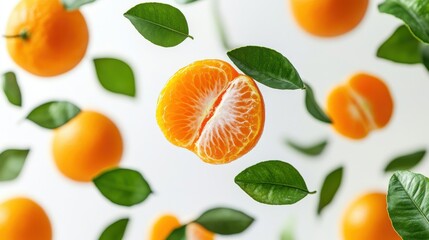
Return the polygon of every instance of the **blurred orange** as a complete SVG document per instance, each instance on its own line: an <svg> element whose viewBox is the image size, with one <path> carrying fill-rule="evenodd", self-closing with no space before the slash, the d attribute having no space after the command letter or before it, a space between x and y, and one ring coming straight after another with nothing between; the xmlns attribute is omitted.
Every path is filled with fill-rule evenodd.
<svg viewBox="0 0 429 240"><path fill-rule="evenodd" d="M27 198L14 198L6 201L0 204L0 239L5 240L52 240L52 229L50 221L44 210L35 202Z"/></svg>
<svg viewBox="0 0 429 240"><path fill-rule="evenodd" d="M115 124L107 117L99 113L91 111L81 111L76 117L72 119L64 125L54 130L53 142L52 143L54 160L59 170L66 176L74 180L86 182L90 181L102 172L110 168L116 167L119 163L121 159L123 151L123 141L119 130Z"/></svg>
<svg viewBox="0 0 429 240"><path fill-rule="evenodd" d="M157 219L154 224L151 230L150 235L150 240L166 240L169 235L177 228L181 226L179 220L173 215L166 214ZM186 240L214 240L214 234L204 228L200 225L196 223L191 223L186 226Z"/></svg>
<svg viewBox="0 0 429 240"><path fill-rule="evenodd" d="M327 102L327 112L333 121L333 126L336 131L345 136L354 139L361 139L367 136L373 130L382 128L386 126L390 120L393 112L393 100L389 90L385 83L380 79L374 76L364 73L359 73L352 76L347 83L337 87L329 94Z"/></svg>
<svg viewBox="0 0 429 240"><path fill-rule="evenodd" d="M7 39L7 48L12 59L20 66L31 73L41 76L55 76L67 72L76 66L84 56L88 45L88 31L86 22L79 10L67 11L62 4L60 0L21 0L12 12L9 18L6 31Z"/></svg>
<svg viewBox="0 0 429 240"><path fill-rule="evenodd" d="M290 0L291 4L292 12L298 24L307 32L320 37L332 37L341 35L354 29L362 20L367 10L368 4L368 0Z"/></svg>
<svg viewBox="0 0 429 240"><path fill-rule="evenodd" d="M213 164L229 163L250 151L257 143L263 131L265 116L264 102L260 92L253 79L238 74L230 64L219 60L202 60L189 65L178 71L168 82L160 94L157 109L157 121L166 138L175 145L189 149L199 156L203 161Z"/></svg>
<svg viewBox="0 0 429 240"><path fill-rule="evenodd" d="M191 223L187 225L186 232L186 239L189 240L213 240L214 238L214 233L211 232L206 229L199 224L195 223Z"/></svg>
<svg viewBox="0 0 429 240"><path fill-rule="evenodd" d="M348 207L343 215L342 224L342 230L343 240L402 240L395 231L388 216L386 195L383 193L368 193L353 201Z"/></svg>

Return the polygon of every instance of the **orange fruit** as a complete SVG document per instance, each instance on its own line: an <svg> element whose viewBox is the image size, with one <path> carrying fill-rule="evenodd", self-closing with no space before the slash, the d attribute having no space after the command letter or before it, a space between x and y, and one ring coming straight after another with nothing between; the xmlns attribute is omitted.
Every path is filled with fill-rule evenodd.
<svg viewBox="0 0 429 240"><path fill-rule="evenodd" d="M162 216L156 220L151 230L150 235L150 240L166 240L169 235L177 228L181 226L181 224L177 218L173 215L166 214ZM214 233L210 232L200 225L196 223L191 223L186 226L186 240L214 240Z"/></svg>
<svg viewBox="0 0 429 240"><path fill-rule="evenodd" d="M43 208L33 201L27 198L20 197L8 200L0 204L0 239L7 240L52 240L52 227L49 219Z"/></svg>
<svg viewBox="0 0 429 240"><path fill-rule="evenodd" d="M178 71L168 82L159 96L156 116L158 124L167 139L175 145L191 150L205 162L213 164L221 164L230 162L249 152L257 143L263 131L265 117L264 102L258 87L251 78L238 74L230 64L219 60L202 60L189 65Z"/></svg>
<svg viewBox="0 0 429 240"><path fill-rule="evenodd" d="M389 90L385 83L380 79L374 76L364 73L359 73L352 76L347 83L337 87L329 94L327 102L327 112L333 122L333 126L336 131L345 136L354 139L361 139L367 136L373 130L382 128L386 126L390 120L393 112L393 100Z"/></svg>
<svg viewBox="0 0 429 240"><path fill-rule="evenodd" d="M351 203L346 210L343 216L342 223L342 230L343 240L402 240L395 231L388 216L386 195L383 193L368 193L358 198Z"/></svg>
<svg viewBox="0 0 429 240"><path fill-rule="evenodd" d="M362 20L365 15L368 5L368 0L291 0L291 7L293 15L297 23L306 31L311 34L322 37L332 37L344 34L354 29Z"/></svg>
<svg viewBox="0 0 429 240"><path fill-rule="evenodd" d="M99 113L91 111L81 111L79 114L64 125L54 130L53 143L53 155L56 164L61 173L70 178L77 181L87 182L91 180L102 172L106 170L117 166L121 159L123 151L123 141L119 130L115 124L107 117Z"/></svg>
<svg viewBox="0 0 429 240"><path fill-rule="evenodd" d="M86 22L82 14L77 10L71 11L67 11L62 4L60 0L21 0L14 9L10 15L6 30L7 40L7 48L10 55L15 62L24 69L33 74L46 77L59 75L68 71L75 67L81 60L84 56L88 45L88 30Z"/></svg>

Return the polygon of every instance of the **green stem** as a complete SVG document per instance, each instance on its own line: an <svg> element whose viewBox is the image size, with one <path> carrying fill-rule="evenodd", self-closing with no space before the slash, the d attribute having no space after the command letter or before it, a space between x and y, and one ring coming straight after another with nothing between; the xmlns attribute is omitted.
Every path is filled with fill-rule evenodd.
<svg viewBox="0 0 429 240"><path fill-rule="evenodd" d="M226 50L231 50L232 48L228 39L228 37L226 33L224 24L221 18L220 8L219 4L219 0L212 0L212 14L215 22L216 28L220 38L222 45L225 49Z"/></svg>
<svg viewBox="0 0 429 240"><path fill-rule="evenodd" d="M28 40L29 38L29 34L27 30L22 30L21 33L13 35L3 35L4 38L9 39L16 38L20 38L24 40Z"/></svg>

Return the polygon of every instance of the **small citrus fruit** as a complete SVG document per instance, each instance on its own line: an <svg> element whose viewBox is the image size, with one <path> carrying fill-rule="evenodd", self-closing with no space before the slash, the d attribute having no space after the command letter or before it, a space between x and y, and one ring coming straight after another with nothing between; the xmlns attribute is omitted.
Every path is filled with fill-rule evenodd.
<svg viewBox="0 0 429 240"><path fill-rule="evenodd" d="M99 113L91 111L81 111L79 114L64 125L54 130L53 143L53 155L56 164L61 173L74 180L86 182L91 180L102 172L110 168L116 167L119 163L121 159L123 150L123 141L119 130L115 124L107 117Z"/></svg>
<svg viewBox="0 0 429 240"><path fill-rule="evenodd" d="M0 204L0 239L9 240L52 240L52 229L50 221L47 215L40 205L29 199L20 197L21 198L14 198L6 201Z"/></svg>
<svg viewBox="0 0 429 240"><path fill-rule="evenodd" d="M29 72L39 76L55 76L67 72L76 66L81 60L85 54L88 43L88 30L86 22L79 10L67 11L59 0L21 0L14 9L11 14L8 21L6 33L7 41L7 48L10 55L17 64Z"/></svg>
<svg viewBox="0 0 429 240"><path fill-rule="evenodd" d="M166 214L162 216L156 220L151 230L150 235L150 240L166 240L169 235L177 228L181 226L180 221L173 215ZM207 230L199 224L195 223L191 223L186 226L185 235L187 240L214 240L214 233Z"/></svg>
<svg viewBox="0 0 429 240"><path fill-rule="evenodd" d="M264 103L260 92L254 80L246 76L239 75L231 65L219 60L202 60L189 65L178 71L168 82L162 91L158 100L157 113L157 121L166 138L175 145L186 148L192 151L207 163L216 164L229 163L250 151L258 141L263 131L265 116Z"/></svg>

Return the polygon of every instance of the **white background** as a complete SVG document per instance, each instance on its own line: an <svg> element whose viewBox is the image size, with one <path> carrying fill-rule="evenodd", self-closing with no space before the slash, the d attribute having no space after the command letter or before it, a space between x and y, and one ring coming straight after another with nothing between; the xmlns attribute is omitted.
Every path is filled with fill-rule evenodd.
<svg viewBox="0 0 429 240"><path fill-rule="evenodd" d="M179 46L167 49L154 45L142 38L122 14L141 1L131 0L100 0L83 8L90 30L90 45L86 56L78 67L62 76L46 79L32 76L15 65L8 56L4 39L0 38L0 74L11 69L17 73L22 88L24 104L22 109L9 105L4 97L0 98L0 150L12 147L30 147L31 151L25 168L17 181L0 184L0 202L17 195L29 196L39 202L47 211L52 221L55 240L95 240L105 226L121 217L129 216L131 221L125 237L129 240L146 239L152 222L162 213L175 213L184 221L190 220L210 207L227 206L240 209L255 217L256 221L244 234L217 239L258 240L277 240L286 221L295 220L297 239L308 240L315 239L340 240L340 221L343 210L352 199L367 191L386 191L389 177L381 170L392 157L428 146L429 100L429 76L422 66L400 65L377 59L375 53L378 46L401 23L393 17L377 13L377 1L372 1L364 21L352 33L333 39L314 38L300 30L293 20L288 2L278 1L221 0L221 11L233 45L260 45L273 48L281 52L291 60L304 79L313 85L319 101L324 105L327 94L335 86L357 71L366 71L385 79L391 90L395 101L394 117L386 128L371 135L363 141L352 141L338 135L328 126L314 120L306 113L303 102L303 92L274 90L260 85L266 104L266 126L259 144L247 155L228 165L214 166L203 163L190 151L173 146L164 137L156 124L155 113L158 94L168 79L180 68L196 60L211 58L228 60L218 38L212 16L210 0L205 0L186 6L178 6L187 17L191 34L196 40L187 40ZM156 192L143 204L130 208L116 206L104 199L91 183L81 184L66 179L55 168L51 155L51 132L22 119L33 108L47 100L70 100L84 109L93 109L108 115L117 123L124 137L126 146L122 166L141 170ZM310 190L319 190L324 176L338 166L345 165L344 182L333 204L324 210L322 217L316 217L318 195L313 195L292 206L272 206L259 204L246 195L233 181L235 175L247 167L262 161L273 159L283 160L292 164L302 173ZM102 89L96 79L92 63L92 58L109 56L124 59L133 67L137 78L138 94L136 99L115 95ZM313 159L305 157L287 147L284 143L285 137L304 143L313 143L328 137L330 144L322 156ZM17 0L0 0L0 33L4 33L8 16ZM428 174L427 163L422 163L417 171ZM174 1L160 1L176 5Z"/></svg>

